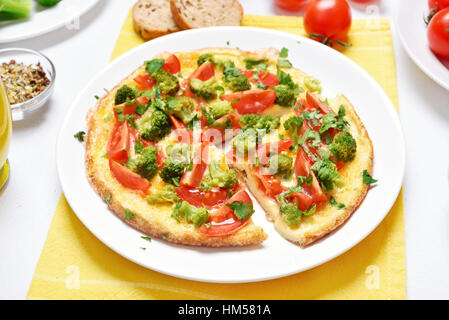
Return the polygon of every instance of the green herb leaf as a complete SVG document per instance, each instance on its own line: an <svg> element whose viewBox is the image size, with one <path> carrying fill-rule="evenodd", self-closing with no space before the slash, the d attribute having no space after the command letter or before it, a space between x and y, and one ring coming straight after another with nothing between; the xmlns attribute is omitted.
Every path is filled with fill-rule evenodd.
<svg viewBox="0 0 449 320"><path fill-rule="evenodd" d="M135 216L134 215L129 209L125 209L125 215L124 219L126 220L130 220L134 219Z"/></svg>
<svg viewBox="0 0 449 320"><path fill-rule="evenodd" d="M346 208L346 205L342 203L338 203L333 196L330 199L330 205L336 207L341 210Z"/></svg>
<svg viewBox="0 0 449 320"><path fill-rule="evenodd" d="M106 198L105 197L105 202L108 203L110 203L112 196L112 195L110 192Z"/></svg>
<svg viewBox="0 0 449 320"><path fill-rule="evenodd" d="M289 50L287 48L283 47L280 52L280 57L283 58L287 58L289 53Z"/></svg>
<svg viewBox="0 0 449 320"><path fill-rule="evenodd" d="M74 135L74 136L79 142L83 142L84 141L84 137L86 133L83 131L79 131L79 132Z"/></svg>
<svg viewBox="0 0 449 320"><path fill-rule="evenodd" d="M378 182L379 181L375 179L367 172L369 171L365 170L362 172L363 178L363 183L368 185L373 184Z"/></svg>
<svg viewBox="0 0 449 320"><path fill-rule="evenodd" d="M146 71L150 73L153 73L161 69L164 64L165 64L165 60L163 59L153 59L153 60L146 62Z"/></svg>
<svg viewBox="0 0 449 320"><path fill-rule="evenodd" d="M145 236L141 236L142 239L147 241L150 242L153 240L149 237Z"/></svg>
<svg viewBox="0 0 449 320"><path fill-rule="evenodd" d="M237 217L238 218L243 221L244 219L248 218L255 212L253 208L253 206L250 202L244 203L240 201L235 202L230 204L225 204L229 207L234 211L234 213Z"/></svg>

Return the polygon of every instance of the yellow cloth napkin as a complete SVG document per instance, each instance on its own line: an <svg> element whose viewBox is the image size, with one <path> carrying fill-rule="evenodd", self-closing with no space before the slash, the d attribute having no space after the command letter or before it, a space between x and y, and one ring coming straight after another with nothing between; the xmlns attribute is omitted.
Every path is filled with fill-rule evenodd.
<svg viewBox="0 0 449 320"><path fill-rule="evenodd" d="M346 253L327 263L306 272L275 280L246 284L210 284L179 279L149 270L132 263L114 252L98 240L83 226L62 195L56 210L53 221L28 294L28 299L404 299L406 295L403 206L402 193L389 214L376 230L358 245ZM397 107L397 92L394 56L389 21L384 19L354 20L349 39L353 46L344 53L363 67L380 83ZM245 16L243 25L270 28L304 35L301 18L272 16ZM131 17L128 17L119 36L112 58L116 57L143 42L133 31Z"/></svg>

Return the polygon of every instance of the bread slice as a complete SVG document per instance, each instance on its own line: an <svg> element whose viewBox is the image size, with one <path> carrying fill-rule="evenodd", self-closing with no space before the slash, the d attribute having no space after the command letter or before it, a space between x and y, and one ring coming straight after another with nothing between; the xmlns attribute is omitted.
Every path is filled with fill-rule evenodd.
<svg viewBox="0 0 449 320"><path fill-rule="evenodd" d="M187 29L216 26L231 26L240 25L243 17L243 9L240 3L235 0L170 0L170 5L173 16L176 22L182 29Z"/></svg>
<svg viewBox="0 0 449 320"><path fill-rule="evenodd" d="M173 18L168 0L140 0L133 6L133 19L135 31L139 34L146 40L150 40L173 32L180 31L180 29Z"/></svg>

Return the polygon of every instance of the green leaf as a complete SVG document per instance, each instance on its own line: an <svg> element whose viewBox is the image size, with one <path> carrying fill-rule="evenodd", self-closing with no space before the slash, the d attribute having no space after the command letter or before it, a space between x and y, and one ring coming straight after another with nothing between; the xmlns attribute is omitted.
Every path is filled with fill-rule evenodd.
<svg viewBox="0 0 449 320"><path fill-rule="evenodd" d="M289 60L285 59L278 59L277 65L280 67L287 68L292 68L293 66Z"/></svg>
<svg viewBox="0 0 449 320"><path fill-rule="evenodd" d="M225 204L233 210L238 219L243 220L250 217L255 211L254 212L253 206L251 202L244 203L240 201L239 201L229 204Z"/></svg>
<svg viewBox="0 0 449 320"><path fill-rule="evenodd" d="M287 58L289 53L289 50L287 48L283 47L280 52L280 57L283 58Z"/></svg>
<svg viewBox="0 0 449 320"><path fill-rule="evenodd" d="M79 131L79 132L74 135L74 136L79 142L83 142L84 141L84 137L86 133L83 131Z"/></svg>
<svg viewBox="0 0 449 320"><path fill-rule="evenodd" d="M108 203L110 203L112 196L112 195L110 192L106 198L105 197L105 202Z"/></svg>
<svg viewBox="0 0 449 320"><path fill-rule="evenodd" d="M367 172L369 171L365 170L362 172L363 178L363 183L368 185L373 184L378 182L379 181L375 179Z"/></svg>
<svg viewBox="0 0 449 320"><path fill-rule="evenodd" d="M134 215L129 209L125 209L125 215L124 219L126 220L130 220L134 219L135 216Z"/></svg>
<svg viewBox="0 0 449 320"><path fill-rule="evenodd" d="M153 60L146 62L146 71L150 73L153 73L161 69L164 64L165 64L165 60L163 59L153 59Z"/></svg>
<svg viewBox="0 0 449 320"><path fill-rule="evenodd" d="M142 239L147 241L150 242L153 240L149 237L145 236L141 236Z"/></svg>
<svg viewBox="0 0 449 320"><path fill-rule="evenodd" d="M346 205L342 203L338 203L333 196L330 199L330 205L336 207L341 210L341 209L345 209L346 207Z"/></svg>

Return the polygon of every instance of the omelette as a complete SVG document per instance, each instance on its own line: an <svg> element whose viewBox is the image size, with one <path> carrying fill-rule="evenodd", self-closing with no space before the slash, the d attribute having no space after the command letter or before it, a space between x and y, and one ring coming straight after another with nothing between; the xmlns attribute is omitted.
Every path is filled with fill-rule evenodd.
<svg viewBox="0 0 449 320"><path fill-rule="evenodd" d="M288 59L288 50L265 49L251 52L228 48L208 48L197 51L173 53L166 52L147 61L100 99L87 115L86 170L91 185L118 217L131 226L151 237L186 245L217 247L258 245L268 238L266 233L251 220L255 211L248 189L261 205L279 233L288 240L305 247L335 229L351 216L366 196L372 172L373 150L368 134L349 101L342 96L325 100L320 97L321 85L318 80L294 68Z"/></svg>

